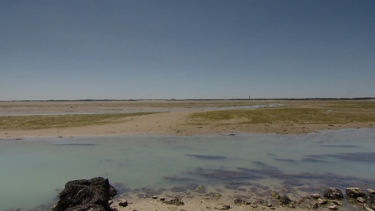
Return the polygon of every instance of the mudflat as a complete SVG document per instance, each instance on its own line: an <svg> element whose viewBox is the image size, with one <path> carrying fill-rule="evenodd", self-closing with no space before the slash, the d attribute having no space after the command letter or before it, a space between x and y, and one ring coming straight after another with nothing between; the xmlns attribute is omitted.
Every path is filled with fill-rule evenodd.
<svg viewBox="0 0 375 211"><path fill-rule="evenodd" d="M369 100L198 100L194 101L140 100L138 101L37 101L15 102L0 102L0 138L47 137L89 136L108 135L147 134L178 135L199 135L237 133L264 133L287 134L300 134L323 130L347 128L372 128L375 124L375 100Z"/></svg>

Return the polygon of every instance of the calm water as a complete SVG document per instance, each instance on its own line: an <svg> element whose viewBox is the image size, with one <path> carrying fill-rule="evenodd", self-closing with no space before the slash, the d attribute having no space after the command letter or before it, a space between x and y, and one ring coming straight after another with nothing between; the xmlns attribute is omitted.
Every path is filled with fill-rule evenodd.
<svg viewBox="0 0 375 211"><path fill-rule="evenodd" d="M75 138L10 140L0 140L0 211L22 206L26 211L42 204L53 202L67 181L77 179L99 176L108 177L112 183L123 191L146 187L155 189L162 188L176 188L193 183L206 186L233 189L246 189L260 184L275 189L287 187L301 191L315 191L320 187L334 186L342 188L353 185L365 188L375 188L375 171L373 167L375 159L375 129L349 129L337 131L326 131L304 135L288 135L242 134L234 136L225 135L186 137L158 136L79 137Z"/></svg>
<svg viewBox="0 0 375 211"><path fill-rule="evenodd" d="M114 110L88 111L77 111L69 112L67 111L63 112L49 111L33 111L31 112L27 110L21 113L19 110L14 111L13 108L0 108L0 116L22 116L45 115L51 115L86 114L104 114L126 113L149 112L167 112L180 111L203 110L223 110L246 109L255 109L271 107L280 107L284 104L260 104L262 105L240 106L236 106L216 107L212 107L190 108L153 108L143 109L125 108L121 110ZM16 109L22 109L21 107Z"/></svg>

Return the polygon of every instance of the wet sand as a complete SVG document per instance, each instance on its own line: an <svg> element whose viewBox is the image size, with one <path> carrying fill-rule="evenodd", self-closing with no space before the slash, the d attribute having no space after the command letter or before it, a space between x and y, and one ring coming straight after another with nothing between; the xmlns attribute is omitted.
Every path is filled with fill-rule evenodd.
<svg viewBox="0 0 375 211"><path fill-rule="evenodd" d="M311 194L304 194L294 197L287 190L275 191L267 190L262 194L231 190L225 190L224 192L220 192L213 190L213 192L201 193L197 193L193 191L188 191L181 193L164 192L159 195L150 195L145 197L140 194L124 194L114 199L111 206L119 211L132 211L136 210L141 211L157 211L161 210L182 211L193 211L222 210L245 211L245 210L268 211L274 210L281 211L295 210L299 211L312 210L354 210L359 210L363 209L363 204L359 203L349 203L346 199L340 200L332 200L324 198L322 194L317 193ZM166 203L177 199L178 203L183 202L179 205ZM127 206L120 206L124 201L128 202ZM311 195L319 195L319 198L315 198ZM284 204L289 198L290 200L288 203ZM284 197L288 197L285 202Z"/></svg>

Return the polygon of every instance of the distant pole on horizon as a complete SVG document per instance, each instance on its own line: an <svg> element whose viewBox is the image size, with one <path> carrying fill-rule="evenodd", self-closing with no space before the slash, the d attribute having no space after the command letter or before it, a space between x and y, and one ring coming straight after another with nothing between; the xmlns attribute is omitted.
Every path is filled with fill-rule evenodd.
<svg viewBox="0 0 375 211"><path fill-rule="evenodd" d="M250 100L250 95L249 98Z"/></svg>

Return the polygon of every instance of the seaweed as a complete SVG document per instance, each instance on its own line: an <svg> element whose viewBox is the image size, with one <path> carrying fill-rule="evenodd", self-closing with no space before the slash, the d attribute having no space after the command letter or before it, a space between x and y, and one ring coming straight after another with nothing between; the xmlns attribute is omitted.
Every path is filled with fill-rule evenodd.
<svg viewBox="0 0 375 211"><path fill-rule="evenodd" d="M64 143L62 144L54 144L57 146L93 146L97 144L92 143Z"/></svg>
<svg viewBox="0 0 375 211"><path fill-rule="evenodd" d="M262 177L258 176L251 174L247 172L237 171L233 171L217 169L207 169L197 168L194 172L190 172L190 173L200 175L205 177L217 179L222 180L230 181L242 179L258 179Z"/></svg>
<svg viewBox="0 0 375 211"><path fill-rule="evenodd" d="M285 159L275 158L277 159L273 159L277 161L288 162L295 162L298 160L290 159Z"/></svg>
<svg viewBox="0 0 375 211"><path fill-rule="evenodd" d="M277 167L268 165L268 164L258 161L252 161L252 163L253 163L257 166L262 168L271 169L279 169Z"/></svg>
<svg viewBox="0 0 375 211"><path fill-rule="evenodd" d="M267 177L283 180L283 184L287 187L300 187L306 185L310 185L309 189L313 188L309 182L313 181L328 187L332 186L339 187L345 187L356 186L358 187L371 186L375 185L375 179L366 179L353 176L343 176L332 173L317 174L317 173L304 172L292 174L288 174L276 168L270 168L264 163L255 161L254 163L259 166L264 166L267 168L257 169L238 167L234 170L211 169L197 168L193 171L188 172L188 173L205 177L223 182L225 187L229 189L233 189L242 191L246 191L245 187L252 191L257 191L261 189L265 190L269 190L269 188L265 189L258 184L252 182L256 179ZM321 157L321 155L316 156L310 156L313 157ZM314 162L318 162L315 159Z"/></svg>
<svg viewBox="0 0 375 211"><path fill-rule="evenodd" d="M344 153L332 154L314 155L305 155L305 157L317 159L324 159L328 157L332 157L337 158L343 160L351 161L368 162L375 162L375 152L357 152L353 153Z"/></svg>
<svg viewBox="0 0 375 211"><path fill-rule="evenodd" d="M212 160L218 160L227 159L227 157L223 156L218 156L208 155L204 155L190 154L185 155L188 156L194 157L199 159Z"/></svg>
<svg viewBox="0 0 375 211"><path fill-rule="evenodd" d="M169 176L164 176L163 178L174 182L178 182L191 181L196 181L196 179L187 178L185 177Z"/></svg>
<svg viewBox="0 0 375 211"><path fill-rule="evenodd" d="M356 153L342 153L331 155L326 155L328 156L337 158L343 160L355 161L368 162L375 162L375 152L358 152Z"/></svg>
<svg viewBox="0 0 375 211"><path fill-rule="evenodd" d="M335 147L340 148L357 148L360 146L356 145L319 145L322 147L330 147L337 148Z"/></svg>
<svg viewBox="0 0 375 211"><path fill-rule="evenodd" d="M314 158L304 158L301 160L307 162L322 163L330 163L327 161Z"/></svg>

